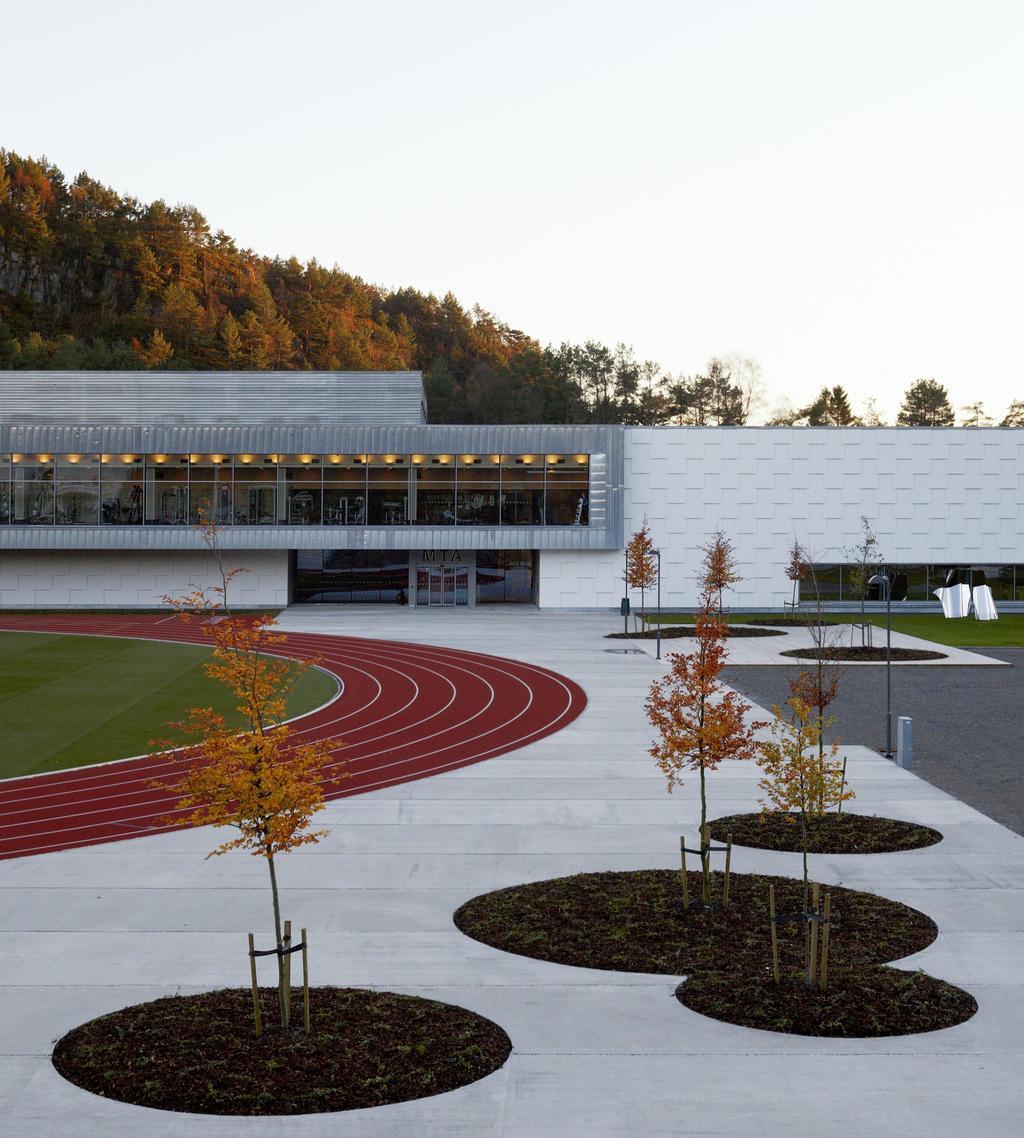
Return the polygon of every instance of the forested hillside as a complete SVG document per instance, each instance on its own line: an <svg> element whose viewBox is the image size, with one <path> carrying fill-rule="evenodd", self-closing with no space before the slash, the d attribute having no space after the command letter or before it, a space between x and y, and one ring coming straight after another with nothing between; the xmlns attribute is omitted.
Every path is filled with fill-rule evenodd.
<svg viewBox="0 0 1024 1138"><path fill-rule="evenodd" d="M440 299L409 288L387 291L337 268L267 257L243 248L221 230L214 233L196 207L143 202L109 188L83 173L71 180L51 164L0 150L0 369L421 369L426 377L432 422L741 422L749 402L724 368L716 365L709 376L674 381L654 364L638 362L629 349L592 344L545 347L477 306L467 311L451 293Z"/></svg>

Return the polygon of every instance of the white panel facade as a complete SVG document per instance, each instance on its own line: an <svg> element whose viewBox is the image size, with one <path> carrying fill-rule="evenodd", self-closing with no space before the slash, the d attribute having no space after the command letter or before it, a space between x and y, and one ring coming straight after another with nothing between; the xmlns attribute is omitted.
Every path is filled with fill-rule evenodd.
<svg viewBox="0 0 1024 1138"><path fill-rule="evenodd" d="M647 518L654 543L663 550L663 605L689 608L697 603L695 580L702 544L719 528L733 540L743 581L729 598L734 607L780 607L791 593L783 571L795 537L816 562L852 561L845 552L860 539L862 514L868 517L879 539L879 557L893 564L935 563L990 564L1024 562L1024 431L1008 429L635 428L625 429L624 509L626 538ZM622 594L623 553L544 551L539 554L538 598L542 607L616 607Z"/></svg>
<svg viewBox="0 0 1024 1138"><path fill-rule="evenodd" d="M152 608L161 606L163 595L181 596L196 586L216 584L214 561L208 552L142 551L0 551L0 608ZM252 551L238 557L237 562L248 570L236 577L231 587L231 601L239 607L278 607L288 604L288 551ZM236 563L231 554L225 556L226 568L233 568Z"/></svg>

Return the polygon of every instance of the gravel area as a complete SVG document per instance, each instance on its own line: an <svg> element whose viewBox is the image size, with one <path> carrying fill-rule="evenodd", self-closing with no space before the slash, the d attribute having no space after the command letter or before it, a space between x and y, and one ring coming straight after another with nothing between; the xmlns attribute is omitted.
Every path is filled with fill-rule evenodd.
<svg viewBox="0 0 1024 1138"><path fill-rule="evenodd" d="M1015 665L1011 670L964 666L924 667L905 665L892 669L893 741L895 747L895 717L908 714L914 721L913 769L918 775L1019 833L1024 834L1024 749L1021 742L1021 709L1024 705L1024 649L971 649L977 652ZM883 749L885 742L885 666L841 669L840 692L831 709L836 717L835 735L845 742ZM794 667L730 667L722 678L765 708L788 698L788 682L801 669Z"/></svg>

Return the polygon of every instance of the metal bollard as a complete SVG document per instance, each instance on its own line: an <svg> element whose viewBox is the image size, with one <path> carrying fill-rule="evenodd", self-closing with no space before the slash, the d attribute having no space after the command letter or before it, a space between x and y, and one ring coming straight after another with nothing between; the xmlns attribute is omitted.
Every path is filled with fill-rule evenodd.
<svg viewBox="0 0 1024 1138"><path fill-rule="evenodd" d="M911 717L900 716L897 721L897 741L896 762L899 767L909 770L912 766L913 734L913 721Z"/></svg>

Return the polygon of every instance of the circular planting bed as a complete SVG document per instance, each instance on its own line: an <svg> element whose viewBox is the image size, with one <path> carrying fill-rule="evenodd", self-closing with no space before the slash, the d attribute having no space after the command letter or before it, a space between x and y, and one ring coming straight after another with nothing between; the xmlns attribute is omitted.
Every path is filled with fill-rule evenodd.
<svg viewBox="0 0 1024 1138"><path fill-rule="evenodd" d="M788 971L775 986L769 966L754 974L703 973L680 984L675 993L682 1004L694 1011L736 1025L802 1035L859 1038L912 1034L952 1027L974 1016L978 1005L970 993L920 972L908 972L878 965L853 972L830 972L828 988L823 992L807 986L800 975Z"/></svg>
<svg viewBox="0 0 1024 1138"><path fill-rule="evenodd" d="M769 885L774 885L778 914L802 911L802 881L793 878L733 873L729 909L702 906L700 873L688 874L691 908L683 909L680 873L667 869L583 874L512 887L473 898L453 916L460 931L495 948L557 963L608 970L686 975L676 994L687 1007L725 1021L768 1030L827 1036L893 1035L935 1030L962 1022L977 1010L972 996L943 982L915 973L899 973L882 965L926 948L937 936L936 926L925 914L894 901L837 886L824 887L832 902L828 991L819 994L803 986L804 925L797 921L777 924L782 984L775 986L771 971ZM713 896L721 897L722 877L713 874Z"/></svg>
<svg viewBox="0 0 1024 1138"><path fill-rule="evenodd" d="M346 1110L399 1102L453 1090L486 1076L502 1066L512 1050L509 1038L497 1024L458 1006L406 995L324 987L311 990L311 1033L293 1030L284 1035L272 1026L277 1016L277 988L261 989L265 1031L258 1040L253 1029L251 990L228 989L192 996L169 997L122 1009L73 1029L56 1044L52 1060L58 1072L76 1085L110 1099L160 1109L222 1115L285 1115ZM301 1026L301 991L294 991L292 1014Z"/></svg>
<svg viewBox="0 0 1024 1138"><path fill-rule="evenodd" d="M824 618L820 620L812 613L808 613L802 617L783 617L759 619L754 623L759 626L774 628L806 628L810 626L816 627L820 625L836 626L845 622Z"/></svg>
<svg viewBox="0 0 1024 1138"><path fill-rule="evenodd" d="M780 655L797 659L814 660L821 658L831 662L886 662L886 648L880 647L853 646L855 647L831 647L826 649L823 654L811 647L782 651ZM896 661L928 661L948 658L945 653L934 651L893 647L891 651L891 660Z"/></svg>
<svg viewBox="0 0 1024 1138"><path fill-rule="evenodd" d="M777 636L785 635L785 633L775 629L741 625L726 625L726 634L728 638L747 638ZM692 638L696 636L696 628L692 625L671 625L662 627L661 639ZM606 634L606 638L619 639L633 639L656 640L657 630L645 630L640 632L629 633L618 632Z"/></svg>
<svg viewBox="0 0 1024 1138"><path fill-rule="evenodd" d="M933 828L898 820L846 812L828 814L808 820L808 852L830 854L888 853L923 848L942 841L942 834ZM772 812L766 815L756 812L721 817L709 823L711 838L724 842L731 832L734 843L749 847L794 852L802 850L798 815Z"/></svg>
<svg viewBox="0 0 1024 1138"><path fill-rule="evenodd" d="M802 882L796 878L732 873L729 910L700 907L701 875L692 871L688 876L691 908L683 910L680 873L666 869L582 874L517 886L477 896L459 908L453 917L458 928L472 938L513 953L569 965L612 970L679 975L720 968L724 961L755 970L769 957L768 887L775 885L778 912L789 912L802 906ZM922 950L936 938L937 926L924 913L872 894L834 886L826 888L832 898L832 958L835 966L885 963ZM779 926L780 951L798 958L803 946L796 924ZM715 896L721 895L721 874L713 874Z"/></svg>

